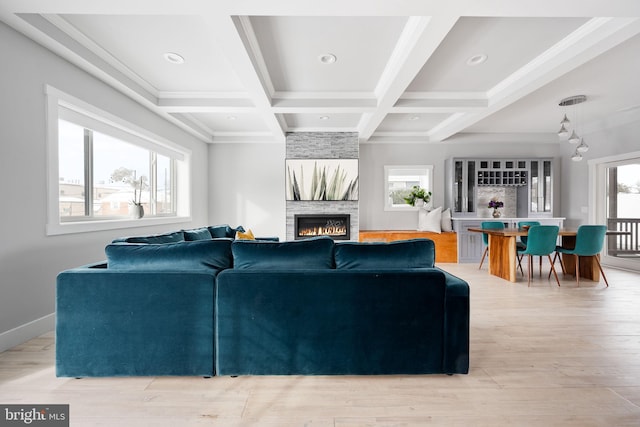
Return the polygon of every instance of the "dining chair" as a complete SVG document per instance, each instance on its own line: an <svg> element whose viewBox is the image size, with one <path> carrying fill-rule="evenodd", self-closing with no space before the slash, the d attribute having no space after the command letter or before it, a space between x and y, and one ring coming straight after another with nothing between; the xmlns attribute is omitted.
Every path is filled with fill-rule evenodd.
<svg viewBox="0 0 640 427"><path fill-rule="evenodd" d="M559 287L560 283L553 263L551 259L551 254L556 250L556 246L559 229L559 226L549 225L534 225L529 228L526 248L516 250L519 257L527 255L528 259L528 286L530 286L533 264L533 256L547 256L551 265L551 270L554 274Z"/></svg>
<svg viewBox="0 0 640 427"><path fill-rule="evenodd" d="M553 261L561 254L574 255L575 261L575 271L576 281L579 287L579 281L580 271L579 260L581 256L586 257L592 257L595 261L601 273L607 287L609 286L598 256L603 248L606 232L606 225L580 225L577 230L574 248L565 248L561 246L556 247L556 254ZM566 270L562 258L560 256L561 265L564 273Z"/></svg>
<svg viewBox="0 0 640 427"><path fill-rule="evenodd" d="M535 225L541 225L539 221L521 221L517 223L518 230L524 227L529 227ZM526 248L527 240L527 236L521 236L519 241L516 243L517 249L522 249ZM524 276L524 273L521 264L522 257L518 257L518 266ZM539 259L539 270L541 275L542 263L542 256Z"/></svg>
<svg viewBox="0 0 640 427"><path fill-rule="evenodd" d="M501 230L505 228L503 222L497 221L486 221L481 223L481 229L496 229ZM482 268L483 262L489 250L488 235L487 233L482 233L482 240L485 247L479 268L480 269Z"/></svg>

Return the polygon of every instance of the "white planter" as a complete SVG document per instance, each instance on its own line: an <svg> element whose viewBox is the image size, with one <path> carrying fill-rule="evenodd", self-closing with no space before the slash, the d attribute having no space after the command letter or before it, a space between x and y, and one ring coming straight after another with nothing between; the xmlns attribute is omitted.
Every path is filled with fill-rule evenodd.
<svg viewBox="0 0 640 427"><path fill-rule="evenodd" d="M138 219L144 217L144 209L142 205L133 204L129 204L129 214L131 218Z"/></svg>

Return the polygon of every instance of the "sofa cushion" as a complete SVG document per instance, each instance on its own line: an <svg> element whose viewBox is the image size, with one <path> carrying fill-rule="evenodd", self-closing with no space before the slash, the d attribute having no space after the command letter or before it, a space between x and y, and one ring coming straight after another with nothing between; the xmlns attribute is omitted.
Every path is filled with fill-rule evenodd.
<svg viewBox="0 0 640 427"><path fill-rule="evenodd" d="M318 237L304 240L281 242L276 242L253 240L235 240L232 245L234 269L286 269L290 270L313 269L333 269L333 253L334 241L328 237Z"/></svg>
<svg viewBox="0 0 640 427"><path fill-rule="evenodd" d="M207 240L211 240L212 236L207 226L201 228L188 230L184 230L184 238L186 241Z"/></svg>
<svg viewBox="0 0 640 427"><path fill-rule="evenodd" d="M143 236L138 236L128 237L124 239L124 243L139 243L152 244L173 243L186 241L185 240L183 231L176 231L168 233L155 235Z"/></svg>
<svg viewBox="0 0 640 427"><path fill-rule="evenodd" d="M212 238L234 238L237 231L245 232L245 229L241 226L233 228L226 224L221 224L223 225L219 225L209 226L208 228Z"/></svg>
<svg viewBox="0 0 640 427"><path fill-rule="evenodd" d="M429 239L412 239L385 243L376 242L372 243L344 242L335 244L335 261L337 269L383 269L430 268L434 267L435 251L435 243Z"/></svg>
<svg viewBox="0 0 640 427"><path fill-rule="evenodd" d="M147 271L172 270L221 270L232 267L231 245L232 239L215 239L186 242L159 244L109 244L105 250L109 269L128 270L134 269Z"/></svg>

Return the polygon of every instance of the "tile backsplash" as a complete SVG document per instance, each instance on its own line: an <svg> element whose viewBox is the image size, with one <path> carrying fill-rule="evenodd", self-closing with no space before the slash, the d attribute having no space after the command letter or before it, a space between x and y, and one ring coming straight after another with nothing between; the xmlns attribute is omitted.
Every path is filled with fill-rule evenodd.
<svg viewBox="0 0 640 427"><path fill-rule="evenodd" d="M496 186L497 187L481 186L477 188L477 211L478 217L485 218L492 218L493 209L487 207L490 200L494 198L504 203L504 207L499 210L502 212L502 217L511 218L517 217L517 191L516 187Z"/></svg>

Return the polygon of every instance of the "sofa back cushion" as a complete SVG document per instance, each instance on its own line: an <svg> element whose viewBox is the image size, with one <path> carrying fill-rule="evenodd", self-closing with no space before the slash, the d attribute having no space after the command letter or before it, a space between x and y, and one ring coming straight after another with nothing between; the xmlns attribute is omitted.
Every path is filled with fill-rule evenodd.
<svg viewBox="0 0 640 427"><path fill-rule="evenodd" d="M334 265L333 258L334 241L328 237L319 237L304 240L281 242L242 240L235 240L232 245L234 269L285 269L290 270L313 269L332 269Z"/></svg>
<svg viewBox="0 0 640 427"><path fill-rule="evenodd" d="M387 243L376 243L342 242L335 245L335 261L337 269L395 269L418 268L434 268L435 252L435 246L433 241L429 239L412 239Z"/></svg>
<svg viewBox="0 0 640 427"><path fill-rule="evenodd" d="M218 271L232 267L231 245L232 239L212 239L199 241L157 244L109 244L105 250L109 269L128 270L160 271L165 270L214 270Z"/></svg>
<svg viewBox="0 0 640 427"><path fill-rule="evenodd" d="M212 237L208 228L209 227L203 227L197 229L183 230L184 236L185 241L208 240L210 240Z"/></svg>
<svg viewBox="0 0 640 427"><path fill-rule="evenodd" d="M177 231L168 233L155 235L143 236L139 236L127 237L123 239L118 239L114 240L114 243L120 242L129 243L139 243L152 244L173 243L186 241L185 240L183 231Z"/></svg>

